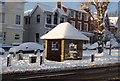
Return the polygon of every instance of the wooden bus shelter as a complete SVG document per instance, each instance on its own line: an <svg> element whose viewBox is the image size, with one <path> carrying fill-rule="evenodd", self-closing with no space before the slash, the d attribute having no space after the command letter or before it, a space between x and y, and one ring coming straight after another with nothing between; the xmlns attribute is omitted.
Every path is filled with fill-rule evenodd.
<svg viewBox="0 0 120 81"><path fill-rule="evenodd" d="M47 60L58 61L64 61L64 60L73 58L74 59L82 59L83 53L82 54L83 45L84 41L88 41L90 39L84 35L74 27L70 24L67 22L63 23L62 23L57 26L46 34L41 37L41 39L46 40L46 52L45 50L46 58Z"/></svg>

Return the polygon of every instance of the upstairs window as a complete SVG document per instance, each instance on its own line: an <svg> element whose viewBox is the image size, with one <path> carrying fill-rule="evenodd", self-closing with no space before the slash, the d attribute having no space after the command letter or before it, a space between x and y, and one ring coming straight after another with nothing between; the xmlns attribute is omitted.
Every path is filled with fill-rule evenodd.
<svg viewBox="0 0 120 81"><path fill-rule="evenodd" d="M88 21L88 14L84 14L84 20L87 21Z"/></svg>
<svg viewBox="0 0 120 81"><path fill-rule="evenodd" d="M64 22L64 18L63 17L60 19L60 23L63 23Z"/></svg>
<svg viewBox="0 0 120 81"><path fill-rule="evenodd" d="M15 35L14 39L17 40L21 39L20 38L20 35L19 34L15 34Z"/></svg>
<svg viewBox="0 0 120 81"><path fill-rule="evenodd" d="M20 25L21 23L21 15L16 15L16 22L15 20L16 24Z"/></svg>
<svg viewBox="0 0 120 81"><path fill-rule="evenodd" d="M87 32L88 30L88 23L84 23L84 31Z"/></svg>
<svg viewBox="0 0 120 81"><path fill-rule="evenodd" d="M73 11L72 10L70 14L73 19L75 16L75 12Z"/></svg>
<svg viewBox="0 0 120 81"><path fill-rule="evenodd" d="M58 15L55 11L54 18L54 24L56 24L57 26L58 22Z"/></svg>
<svg viewBox="0 0 120 81"><path fill-rule="evenodd" d="M5 13L0 13L0 23L5 23Z"/></svg>
<svg viewBox="0 0 120 81"><path fill-rule="evenodd" d="M83 29L80 27L82 27L82 23L80 22L78 22L78 29L81 30Z"/></svg>
<svg viewBox="0 0 120 81"><path fill-rule="evenodd" d="M54 41L52 43L52 49L51 50L55 51L59 50L58 46L58 42Z"/></svg>
<svg viewBox="0 0 120 81"><path fill-rule="evenodd" d="M52 16L49 14L47 14L47 16L46 20L47 24L51 24L52 20Z"/></svg>
<svg viewBox="0 0 120 81"><path fill-rule="evenodd" d="M40 15L36 15L36 22L39 23L40 23Z"/></svg>
<svg viewBox="0 0 120 81"><path fill-rule="evenodd" d="M82 13L80 12L78 12L78 19L81 20L82 18Z"/></svg>
<svg viewBox="0 0 120 81"><path fill-rule="evenodd" d="M30 24L30 17L26 17L28 18L25 18L25 24Z"/></svg>

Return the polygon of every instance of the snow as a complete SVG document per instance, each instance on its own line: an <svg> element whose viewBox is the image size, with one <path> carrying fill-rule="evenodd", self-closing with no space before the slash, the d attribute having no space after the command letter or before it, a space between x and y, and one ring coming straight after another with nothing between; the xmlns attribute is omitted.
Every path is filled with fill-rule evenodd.
<svg viewBox="0 0 120 81"><path fill-rule="evenodd" d="M95 43L89 46L88 49L96 49L98 47L98 43L96 41Z"/></svg>
<svg viewBox="0 0 120 81"><path fill-rule="evenodd" d="M31 9L24 12L24 16L28 16L29 15L33 12L34 12L34 9L35 11L37 7L40 7L43 11L48 12L53 12L58 11L60 15L64 15L67 16L67 14L61 9L47 5L39 3L34 7L36 8L32 9Z"/></svg>
<svg viewBox="0 0 120 81"><path fill-rule="evenodd" d="M46 34L41 37L41 39L71 39L84 40L89 40L89 38L84 35L69 23L67 22L63 22L65 23L62 23L58 25Z"/></svg>
<svg viewBox="0 0 120 81"><path fill-rule="evenodd" d="M106 43L106 48L110 48L110 41L113 49L114 48L118 47L119 44L118 43L115 38L113 39L112 39Z"/></svg>
<svg viewBox="0 0 120 81"><path fill-rule="evenodd" d="M8 68L6 63L8 54L6 51L6 54L2 56L0 56L0 60L2 60L2 65L1 63L0 68L2 68L2 72L1 70L0 73L8 73L13 72L11 73L18 72L33 71L49 71L53 70L51 71L60 70L69 69L76 68L80 68L89 67L101 65L105 65L109 64L118 63L119 61L119 59L118 59L120 56L118 54L118 49L112 49L112 53L113 54L109 55L108 56L109 50L105 49L105 52L101 54L99 54L98 55L97 50L86 50L83 52L83 56L82 60L66 60L63 62L59 62L51 61L44 59L44 61L42 65L40 65L40 54L37 54L37 62L35 63L29 63L29 55L27 54L22 56L24 56L23 59L25 60L17 60L17 57L12 58L14 57L12 57L11 66L9 67ZM91 55L94 54L95 56L95 61L93 62L91 62Z"/></svg>
<svg viewBox="0 0 120 81"><path fill-rule="evenodd" d="M29 9L31 10L28 10L24 12L24 16L28 16L33 10L34 9Z"/></svg>
<svg viewBox="0 0 120 81"><path fill-rule="evenodd" d="M38 49L43 50L43 46L39 44L32 42L25 42L27 43L23 43L19 46L17 46L10 48L9 52L16 52L20 50L37 50Z"/></svg>
<svg viewBox="0 0 120 81"><path fill-rule="evenodd" d="M109 17L110 22L110 26L118 27L117 26L118 17Z"/></svg>
<svg viewBox="0 0 120 81"><path fill-rule="evenodd" d="M6 51L2 48L0 48L0 52L4 52Z"/></svg>

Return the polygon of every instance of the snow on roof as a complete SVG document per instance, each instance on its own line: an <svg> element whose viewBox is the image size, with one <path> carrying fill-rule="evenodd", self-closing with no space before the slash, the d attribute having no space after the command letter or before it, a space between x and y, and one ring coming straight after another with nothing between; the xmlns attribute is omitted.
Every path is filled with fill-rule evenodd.
<svg viewBox="0 0 120 81"><path fill-rule="evenodd" d="M110 26L118 27L117 26L118 17L109 17L110 22Z"/></svg>
<svg viewBox="0 0 120 81"><path fill-rule="evenodd" d="M63 23L62 23L58 25L53 29L46 34L41 37L40 39L70 39L83 40L89 40L89 38L84 35L69 23L67 22Z"/></svg>
<svg viewBox="0 0 120 81"><path fill-rule="evenodd" d="M31 10L28 10L24 12L24 16L27 16L31 13L33 9L29 9Z"/></svg>
<svg viewBox="0 0 120 81"><path fill-rule="evenodd" d="M64 16L68 15L61 9L47 5L39 3L38 2L34 9L31 9L24 12L25 17L26 16L32 14L32 12L35 12L33 11L37 9L35 8L39 6L43 11L50 12L55 12L57 9L61 16L62 15L66 15Z"/></svg>

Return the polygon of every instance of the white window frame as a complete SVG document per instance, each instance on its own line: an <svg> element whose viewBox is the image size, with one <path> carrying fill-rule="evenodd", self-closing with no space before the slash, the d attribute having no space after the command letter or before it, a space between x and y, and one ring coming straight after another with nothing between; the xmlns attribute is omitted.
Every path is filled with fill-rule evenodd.
<svg viewBox="0 0 120 81"><path fill-rule="evenodd" d="M70 10L70 13L71 18L76 18L75 17L75 11L74 10ZM71 12L73 12L73 17L72 17L72 13Z"/></svg>
<svg viewBox="0 0 120 81"><path fill-rule="evenodd" d="M64 19L63 22L65 22L65 17L61 16L63 17L60 17L60 23L62 18Z"/></svg>
<svg viewBox="0 0 120 81"><path fill-rule="evenodd" d="M20 14L15 14L15 25L21 26L22 24L22 15ZM19 15L20 17L20 24L16 24L16 16Z"/></svg>
<svg viewBox="0 0 120 81"><path fill-rule="evenodd" d="M75 21L71 21L71 25L75 27Z"/></svg>
<svg viewBox="0 0 120 81"><path fill-rule="evenodd" d="M41 21L41 15L39 14L37 14L35 18L36 23L40 23ZM37 15L40 15L40 22L37 22Z"/></svg>
<svg viewBox="0 0 120 81"><path fill-rule="evenodd" d="M82 12L78 12L78 19L81 20L82 20ZM79 15L80 13L80 17Z"/></svg>
<svg viewBox="0 0 120 81"><path fill-rule="evenodd" d="M50 24L52 24L53 23L52 20L52 16L53 18L52 14L48 13L46 13L45 22L47 24L48 24L50 23L47 23L47 16L50 15L51 15L51 23Z"/></svg>
<svg viewBox="0 0 120 81"><path fill-rule="evenodd" d="M87 21L88 21L88 15L87 13L84 13L84 20ZM87 17L85 17L86 15Z"/></svg>
<svg viewBox="0 0 120 81"><path fill-rule="evenodd" d="M84 31L87 32L88 30L88 24L89 23L84 23ZM85 24L87 25L87 30L85 30Z"/></svg>
<svg viewBox="0 0 120 81"><path fill-rule="evenodd" d="M14 39L16 40L20 40L20 35L21 34L14 34ZM16 35L19 35L17 36L19 39L15 39L16 37Z"/></svg>
<svg viewBox="0 0 120 81"><path fill-rule="evenodd" d="M59 50L59 46L57 49L56 45L59 43L56 41L52 41L52 45L51 50L54 51L58 51ZM55 43L55 44L54 45L54 43Z"/></svg>
<svg viewBox="0 0 120 81"><path fill-rule="evenodd" d="M79 21L78 24L78 28L81 32L82 28L82 22ZM80 22L80 26L79 28L79 24Z"/></svg>

